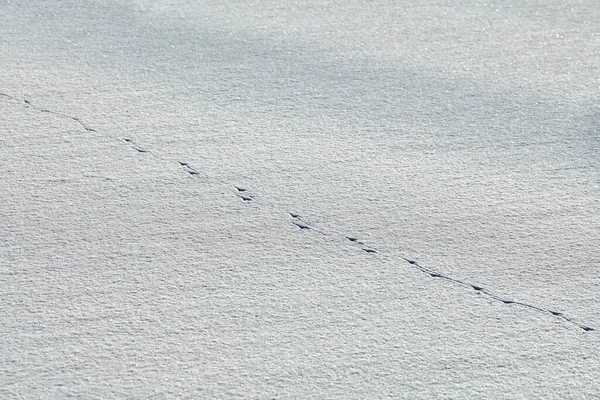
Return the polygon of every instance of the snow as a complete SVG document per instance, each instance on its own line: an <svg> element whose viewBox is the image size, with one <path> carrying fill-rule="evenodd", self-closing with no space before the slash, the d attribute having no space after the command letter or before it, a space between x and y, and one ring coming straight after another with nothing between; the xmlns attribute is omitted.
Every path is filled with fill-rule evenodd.
<svg viewBox="0 0 600 400"><path fill-rule="evenodd" d="M145 1L30 1L26 3L0 0L0 358L0 398L185 398L596 398L600 392L600 276L600 158L598 85L600 58L600 7L593 2L407 2Z"/></svg>

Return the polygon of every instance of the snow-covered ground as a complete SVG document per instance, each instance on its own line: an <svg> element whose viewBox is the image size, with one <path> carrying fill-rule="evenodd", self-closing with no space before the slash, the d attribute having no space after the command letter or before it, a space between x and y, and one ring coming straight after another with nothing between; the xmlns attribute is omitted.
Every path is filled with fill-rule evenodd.
<svg viewBox="0 0 600 400"><path fill-rule="evenodd" d="M600 398L600 7L596 1L329 1L190 1L184 0L0 1L0 398L491 398Z"/></svg>

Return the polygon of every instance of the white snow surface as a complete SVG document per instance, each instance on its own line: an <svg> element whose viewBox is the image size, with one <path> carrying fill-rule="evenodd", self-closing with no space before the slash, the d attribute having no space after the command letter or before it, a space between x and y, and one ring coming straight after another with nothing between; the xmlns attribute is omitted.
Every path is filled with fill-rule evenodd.
<svg viewBox="0 0 600 400"><path fill-rule="evenodd" d="M209 398L596 399L600 397L600 5L594 0L327 1L51 0L0 1L0 398Z"/></svg>

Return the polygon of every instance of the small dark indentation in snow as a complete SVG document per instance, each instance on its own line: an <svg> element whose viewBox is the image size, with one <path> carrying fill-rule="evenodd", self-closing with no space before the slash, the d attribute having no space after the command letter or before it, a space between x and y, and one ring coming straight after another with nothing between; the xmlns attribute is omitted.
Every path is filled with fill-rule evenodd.
<svg viewBox="0 0 600 400"><path fill-rule="evenodd" d="M474 285L471 285L473 289L477 291L481 291L484 290L482 287Z"/></svg>
<svg viewBox="0 0 600 400"><path fill-rule="evenodd" d="M365 252L370 253L377 253L376 250L370 249L363 249Z"/></svg>
<svg viewBox="0 0 600 400"><path fill-rule="evenodd" d="M132 142L132 140L127 138L123 138L124 141L130 143Z"/></svg>
<svg viewBox="0 0 600 400"><path fill-rule="evenodd" d="M585 331L594 331L595 329L590 327L584 326L581 328Z"/></svg>
<svg viewBox="0 0 600 400"><path fill-rule="evenodd" d="M516 302L509 300L503 300L501 301L505 304L513 304Z"/></svg>
<svg viewBox="0 0 600 400"><path fill-rule="evenodd" d="M291 217L296 218L300 218L300 215L298 214L293 213L289 213Z"/></svg>
<svg viewBox="0 0 600 400"><path fill-rule="evenodd" d="M238 192L245 192L248 190L246 189L241 187L237 187L236 185L236 190L237 188Z"/></svg>
<svg viewBox="0 0 600 400"><path fill-rule="evenodd" d="M442 278L443 276L437 273L430 273L430 276L433 277Z"/></svg>
<svg viewBox="0 0 600 400"><path fill-rule="evenodd" d="M186 162L178 161L178 163L182 166L188 166L188 163Z"/></svg>
<svg viewBox="0 0 600 400"><path fill-rule="evenodd" d="M135 150L141 153L147 153L148 151L144 149L139 148L135 148Z"/></svg>
<svg viewBox="0 0 600 400"><path fill-rule="evenodd" d="M309 226L298 222L294 222L295 225L299 227L299 228L304 230L305 229L310 229L310 227Z"/></svg>
<svg viewBox="0 0 600 400"><path fill-rule="evenodd" d="M358 239L354 237L352 237L346 236L347 239L352 242L356 242Z"/></svg>
<svg viewBox="0 0 600 400"><path fill-rule="evenodd" d="M245 201L251 201L254 200L250 197L246 196L239 196Z"/></svg>
<svg viewBox="0 0 600 400"><path fill-rule="evenodd" d="M563 314L560 312L554 311L550 311L550 313L556 316L560 316Z"/></svg>
<svg viewBox="0 0 600 400"><path fill-rule="evenodd" d="M407 260L409 264L414 265L418 264L417 263L416 261L412 260Z"/></svg>

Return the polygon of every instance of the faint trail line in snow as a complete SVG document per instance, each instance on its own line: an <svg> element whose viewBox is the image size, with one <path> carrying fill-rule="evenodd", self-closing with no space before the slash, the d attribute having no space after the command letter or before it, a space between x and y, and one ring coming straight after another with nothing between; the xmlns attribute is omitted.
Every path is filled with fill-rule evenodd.
<svg viewBox="0 0 600 400"><path fill-rule="evenodd" d="M26 107L44 113L54 115L69 120L77 122L86 132L94 133L126 144L132 149L139 153L146 154L164 162L173 162L174 160L166 158L140 145L133 140L129 138L99 131L86 123L80 118L57 111L52 110L35 105L31 100L18 98L2 92L0 92L0 97L5 97ZM192 167L189 163L181 161L177 161L182 168L189 174L193 176L199 176L200 172L195 168ZM252 200L251 196L239 196L246 200ZM218 181L223 184L227 182Z"/></svg>
<svg viewBox="0 0 600 400"><path fill-rule="evenodd" d="M493 299L509 305L514 304L558 317L586 331L593 331L595 329L583 324L573 321L572 319L560 312L551 310L531 304L512 300L502 297L489 290L477 285L476 285L450 277L423 266L417 262L407 258L403 259L415 268L435 278L447 280L463 286L468 287Z"/></svg>
<svg viewBox="0 0 600 400"><path fill-rule="evenodd" d="M91 132L98 132L86 124L80 118L72 116L59 112L36 106L29 100L24 99L23 101L27 106L37 110L41 112L48 113L72 120L76 122L82 126L86 131ZM19 101L11 96L7 96L15 100Z"/></svg>
<svg viewBox="0 0 600 400"><path fill-rule="evenodd" d="M73 116L60 112L37 106L30 100L17 98L8 94L0 92L0 96L5 97L19 103L24 104L25 107L33 109L43 113L51 114L59 117L77 122L85 131L98 134L122 142L126 143L134 150L140 153L147 153L160 160L167 161L166 159L137 144L132 140L128 138L117 137L97 130L93 128L82 120L81 118Z"/></svg>
<svg viewBox="0 0 600 400"><path fill-rule="evenodd" d="M421 265L414 260L402 257L409 265L433 278L443 279L476 291L502 303L509 305L513 304L528 308L542 313L555 316L585 331L594 331L595 329L577 322L560 312L529 304L504 298L480 286L453 278ZM134 150L140 153L148 154L164 162L175 161L163 157L135 143L132 139L120 137L100 132L86 124L79 118L59 112L36 106L29 100L19 99L0 91L0 96L20 103L37 111L54 115L77 122L88 132L96 133L127 144ZM377 250L355 237L347 235L331 227L325 228L318 227L305 220L301 215L294 213L286 213L293 218L292 223L302 230L316 232L328 236L334 234L340 236L355 245L360 247L363 251L369 254L378 254ZM247 189L219 180L218 182L231 188L233 193L245 202L250 202L254 200L254 196L247 193ZM198 177L201 173L185 161L176 161L191 177Z"/></svg>
<svg viewBox="0 0 600 400"><path fill-rule="evenodd" d="M531 304L512 300L503 297L487 289L480 286L456 279L421 265L417 261L404 257L401 258L414 268L428 275L433 278L442 279L449 281L461 286L474 290L479 293L483 294L494 300L501 302L508 305L516 305L531 309L542 313L552 315L562 319L586 331L594 331L595 329L589 326L574 321L569 317L560 312L548 309ZM362 250L368 253L379 253L374 248L366 246L364 242L355 237L346 235L333 228L318 228L304 219L299 214L293 213L288 213L294 220L291 222L302 229L310 229L325 235L329 232L341 236L352 243L360 246Z"/></svg>
<svg viewBox="0 0 600 400"><path fill-rule="evenodd" d="M84 123L81 118L73 116L57 111L52 110L34 105L31 100L21 99L2 92L0 92L0 97L5 97L20 104L37 111L54 115L77 122L80 125L88 132L96 133L102 136L110 138L129 145L129 147L138 152L147 154L164 162L174 162L175 160L166 158L138 144L132 139L110 134L105 132L101 132ZM232 193L234 193L244 201L247 202L253 201L254 196L246 194L246 189L231 185L223 180L218 180L218 182L228 187ZM200 177L200 172L198 169L191 166L188 162L180 161L176 161L183 169L186 172L193 177ZM204 178L209 178L205 176Z"/></svg>

